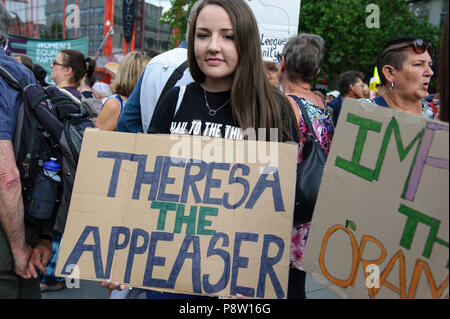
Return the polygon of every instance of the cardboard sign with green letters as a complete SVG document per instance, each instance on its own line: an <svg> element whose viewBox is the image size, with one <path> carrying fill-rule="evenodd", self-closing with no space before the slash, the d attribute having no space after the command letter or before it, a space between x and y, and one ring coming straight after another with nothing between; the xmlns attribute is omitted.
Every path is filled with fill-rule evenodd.
<svg viewBox="0 0 450 319"><path fill-rule="evenodd" d="M326 165L305 251L303 267L314 278L343 298L448 298L449 262L449 124L350 99L345 99Z"/></svg>
<svg viewBox="0 0 450 319"><path fill-rule="evenodd" d="M89 129L85 134L66 227L57 264L57 275L70 276L76 265L80 278L100 281L109 279L132 286L172 292L222 296L241 294L248 297L263 298L285 298L287 293L291 231L293 214L297 144L218 139L198 136L176 136L118 133ZM254 154L262 154L270 149L280 165L272 165Z"/></svg>

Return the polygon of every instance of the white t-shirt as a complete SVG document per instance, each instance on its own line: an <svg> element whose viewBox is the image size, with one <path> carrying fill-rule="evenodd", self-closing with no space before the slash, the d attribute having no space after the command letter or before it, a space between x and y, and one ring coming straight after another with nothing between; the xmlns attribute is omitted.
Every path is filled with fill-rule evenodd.
<svg viewBox="0 0 450 319"><path fill-rule="evenodd" d="M142 83L140 95L141 113L143 132L147 132L148 127L154 112L158 100L163 89L171 75L183 62L187 60L187 49L183 48L176 48L162 54L155 56L146 67ZM184 86L194 81L193 80L188 69L186 69L183 76L175 85L178 86Z"/></svg>

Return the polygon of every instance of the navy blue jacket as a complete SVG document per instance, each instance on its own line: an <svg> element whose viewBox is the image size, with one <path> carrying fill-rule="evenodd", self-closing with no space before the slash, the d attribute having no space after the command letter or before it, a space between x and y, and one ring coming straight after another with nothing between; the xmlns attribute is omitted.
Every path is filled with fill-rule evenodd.
<svg viewBox="0 0 450 319"><path fill-rule="evenodd" d="M338 97L327 103L327 106L331 108L332 108L333 112L332 111L333 115L332 118L334 127L336 127L338 118L339 117L342 106L343 99L342 95L339 95Z"/></svg>

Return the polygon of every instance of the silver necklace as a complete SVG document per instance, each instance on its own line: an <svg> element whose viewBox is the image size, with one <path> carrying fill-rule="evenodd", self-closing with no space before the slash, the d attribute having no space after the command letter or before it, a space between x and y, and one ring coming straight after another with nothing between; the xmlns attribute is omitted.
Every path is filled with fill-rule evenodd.
<svg viewBox="0 0 450 319"><path fill-rule="evenodd" d="M216 115L217 112L230 102L231 98L226 101L223 105L216 109L211 109L207 100L206 91L204 90L205 103L207 108L208 108L209 112L209 114L211 117Z"/></svg>

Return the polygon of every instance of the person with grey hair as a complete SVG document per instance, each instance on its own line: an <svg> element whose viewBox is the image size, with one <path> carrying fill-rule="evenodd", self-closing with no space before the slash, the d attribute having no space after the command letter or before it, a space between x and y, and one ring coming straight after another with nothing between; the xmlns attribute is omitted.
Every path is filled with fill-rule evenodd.
<svg viewBox="0 0 450 319"><path fill-rule="evenodd" d="M330 113L324 106L324 102L315 94L311 90L311 83L320 72L325 50L324 40L320 36L313 34L301 34L290 39L286 44L282 53L281 63L280 82L290 101L296 115L300 133L300 138L298 160L300 164L307 156L304 152L304 147L308 138L313 137L303 117L308 117L313 126L315 134L326 155L328 154L334 130ZM305 273L302 268L303 253L305 249L312 216L305 216L295 213L291 241L291 263L287 299L306 299L305 284ZM307 114L302 114L299 105L303 105Z"/></svg>
<svg viewBox="0 0 450 319"><path fill-rule="evenodd" d="M318 35L302 33L290 39L285 46L282 53L282 60L284 56L284 63L287 67L286 74L290 79L295 81L300 80L305 84L311 83L318 75L323 61L325 50L325 44L323 38Z"/></svg>
<svg viewBox="0 0 450 319"><path fill-rule="evenodd" d="M143 132L147 132L151 120L160 97L166 92L165 87L172 75L179 73L180 77L172 86L183 86L187 85L193 81L187 65L187 39L176 48L161 54L153 58L147 66L145 70L129 98L119 118L116 130L123 132L130 132L134 133ZM200 0L195 3L191 8L187 23L187 30L189 30L189 26L195 12L202 1Z"/></svg>
<svg viewBox="0 0 450 319"><path fill-rule="evenodd" d="M46 232L25 220L21 181L15 158L13 147L16 124L19 108L22 103L22 93L8 84L6 78L10 75L24 83L31 84L36 82L32 72L12 57L7 56L3 48L8 35L9 14L0 1L0 164L0 299L7 298L41 298L39 281L35 266L44 271L52 250L51 241L49 237L50 232Z"/></svg>
<svg viewBox="0 0 450 319"><path fill-rule="evenodd" d="M10 16L8 12L1 2L0 5L0 47L4 47L8 37L9 26L10 22Z"/></svg>

